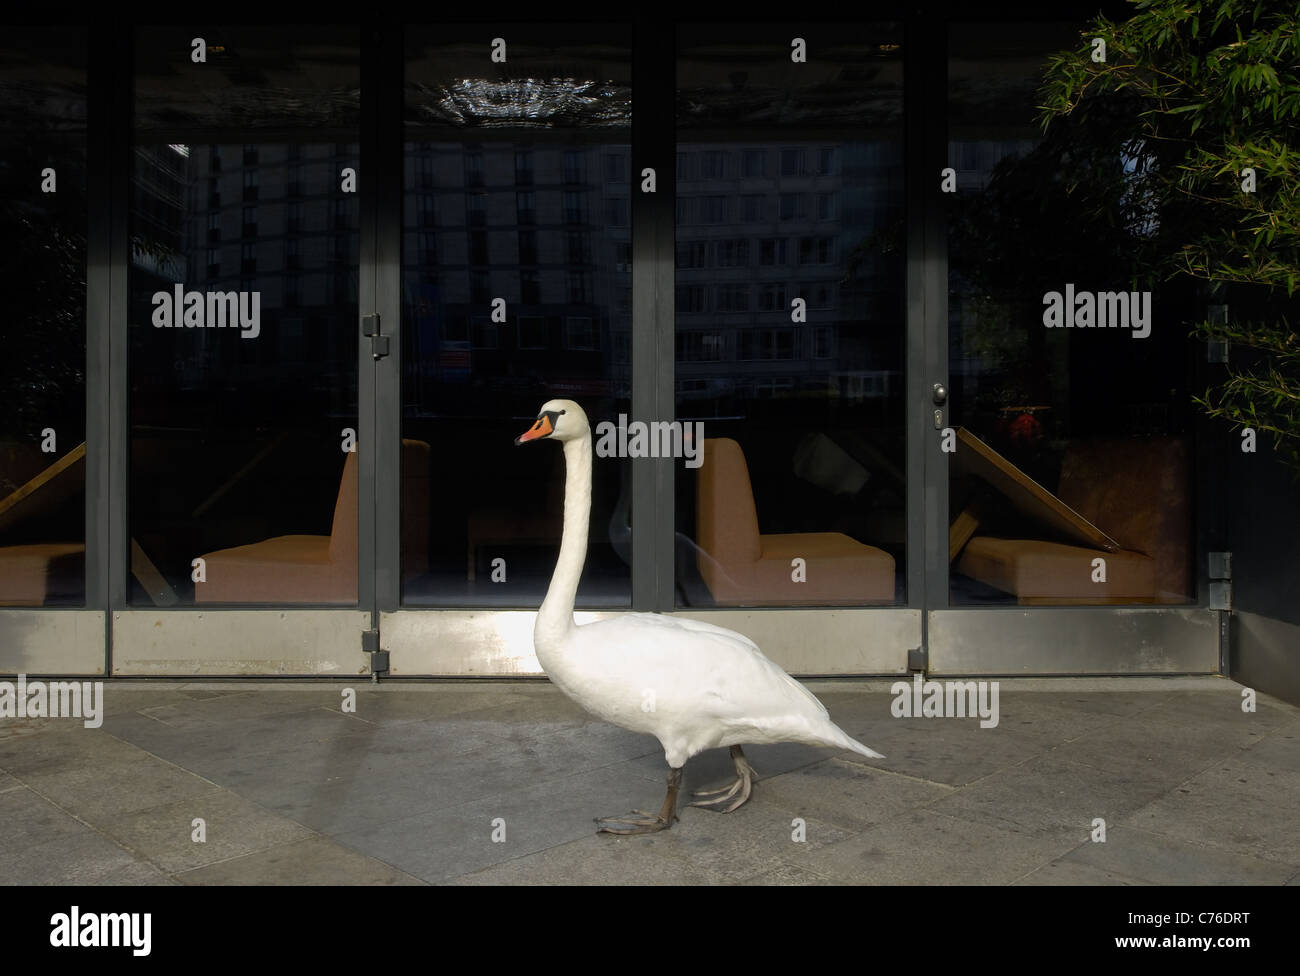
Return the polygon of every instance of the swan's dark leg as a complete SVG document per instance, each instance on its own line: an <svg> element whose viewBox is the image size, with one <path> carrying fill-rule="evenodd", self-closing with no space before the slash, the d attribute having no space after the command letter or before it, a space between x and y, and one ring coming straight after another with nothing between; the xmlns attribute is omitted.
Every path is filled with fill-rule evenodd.
<svg viewBox="0 0 1300 976"><path fill-rule="evenodd" d="M753 782L757 775L755 770L748 762L740 745L734 745L729 748L738 778L727 788L711 791L700 791L693 794L698 797L712 797L712 799L698 800L689 805L710 810L714 812L729 813L741 806L750 798ZM737 797L734 801L724 807L733 797Z"/></svg>
<svg viewBox="0 0 1300 976"><path fill-rule="evenodd" d="M668 829L677 817L675 812L682 771L679 767L670 769L667 778L667 790L665 800L660 812L657 816L639 810L623 817L598 818L596 822L600 825L598 832L606 832L614 834L643 834Z"/></svg>

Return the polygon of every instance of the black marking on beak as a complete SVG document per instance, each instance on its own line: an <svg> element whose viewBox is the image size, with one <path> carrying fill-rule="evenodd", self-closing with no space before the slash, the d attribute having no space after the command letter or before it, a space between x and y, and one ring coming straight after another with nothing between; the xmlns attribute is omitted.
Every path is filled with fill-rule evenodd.
<svg viewBox="0 0 1300 976"><path fill-rule="evenodd" d="M533 441L543 439L551 435L554 431L556 418L565 411L547 411L539 415L534 425L527 431L515 439L514 444L518 446Z"/></svg>

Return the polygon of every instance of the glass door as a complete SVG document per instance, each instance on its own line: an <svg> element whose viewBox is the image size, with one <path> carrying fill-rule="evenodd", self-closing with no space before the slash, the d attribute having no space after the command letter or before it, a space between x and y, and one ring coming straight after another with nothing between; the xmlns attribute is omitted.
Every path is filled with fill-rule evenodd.
<svg viewBox="0 0 1300 976"><path fill-rule="evenodd" d="M129 409L125 606L114 613L115 673L164 673L178 668L212 674L365 672L369 667L360 642L370 614L358 609L360 456L374 449L359 433L358 352L360 46L356 27L191 27L136 30L130 168L127 334Z"/></svg>
<svg viewBox="0 0 1300 976"><path fill-rule="evenodd" d="M88 592L87 566L103 554L88 538L86 513L88 446L97 464L106 446L101 437L87 438L87 315L88 233L87 34L82 28L8 27L0 51L0 285L6 300L0 326L0 512L0 662L0 673L102 673L104 658L103 621L96 594Z"/></svg>
<svg viewBox="0 0 1300 976"><path fill-rule="evenodd" d="M596 440L589 544L576 602L579 609L630 608L632 600L632 458L604 448L601 432L625 422L632 408L632 195L638 182L630 150L633 115L631 30L628 24L496 24L406 28L402 146L400 454L400 602L380 620L393 674L536 673L530 627L552 576L563 524L565 456L552 443L521 450L513 445L548 399L574 399L588 415Z"/></svg>
<svg viewBox="0 0 1300 976"><path fill-rule="evenodd" d="M561 528L563 462L559 450L511 446L545 400L559 396L579 401L594 426L595 446L591 539L577 604L584 619L616 608L677 613L738 629L797 673L899 673L921 641L921 585L909 572L922 536L908 530L921 480L908 452L909 322L906 308L902 25L733 25L663 27L657 45L619 25L405 28L400 439L401 598L379 623L394 674L536 674L530 629L555 563ZM646 89L632 89L633 62Z"/></svg>
<svg viewBox="0 0 1300 976"><path fill-rule="evenodd" d="M689 25L679 28L677 52L675 415L699 436L703 452L695 465L678 467L676 481L676 602L681 612L746 632L787 668L798 673L892 672L906 669L907 650L920 644L919 613L904 608L922 598L908 587L909 496L921 488L908 472L906 256L902 27L886 22L846 24Z"/></svg>
<svg viewBox="0 0 1300 976"><path fill-rule="evenodd" d="M930 620L930 664L934 670L967 673L1095 673L1218 670L1218 632L1212 613L1198 609L1194 509L1195 418L1190 397L1195 365L1189 323L1202 316L1205 298L1183 282L1162 280L1149 269L1161 241L1160 218L1144 205L1139 175L1157 162L1154 149L1120 141L1103 127L1057 124L1044 133L1037 119L1037 91L1049 53L1080 46L1079 23L953 24L949 33L947 94L948 144L941 195L946 225L947 281L946 482L949 548Z"/></svg>

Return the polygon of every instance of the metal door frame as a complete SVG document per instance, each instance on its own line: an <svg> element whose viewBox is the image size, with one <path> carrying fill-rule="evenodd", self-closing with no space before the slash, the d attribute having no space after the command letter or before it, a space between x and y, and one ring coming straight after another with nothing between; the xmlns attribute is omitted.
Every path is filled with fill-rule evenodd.
<svg viewBox="0 0 1300 976"><path fill-rule="evenodd" d="M1210 473L1213 459L1203 419L1196 424L1196 452L1198 605L1188 606L1092 606L1024 607L1017 605L953 607L949 598L948 471L950 456L940 451L938 431L924 421L933 416L932 384L948 384L948 262L946 229L939 185L941 168L948 166L947 82L948 46L951 24L962 19L948 10L943 17L927 22L923 45L911 65L919 113L909 114L908 121L923 130L914 134L908 170L916 193L909 193L909 337L919 332L925 349L918 354L920 382L909 390L910 408L922 425L917 440L923 460L924 504L920 517L924 539L924 667L929 673L957 675L1087 675L1219 673L1224 655L1222 613L1207 607L1206 554L1219 534L1212 517L1222 490ZM1003 17L1025 20L1065 19L1060 11L1008 12ZM915 523L909 516L909 540Z"/></svg>
<svg viewBox="0 0 1300 976"><path fill-rule="evenodd" d="M104 304L108 311L108 366L103 402L109 403L107 439L89 447L109 472L96 483L107 502L107 546L100 549L99 573L107 580L106 673L117 676L354 676L371 674L371 659L363 649L364 635L375 627L376 531L375 469L380 462L375 413L378 367L370 357L370 345L358 327L358 603L354 606L223 606L150 607L128 604L130 555L128 469L130 453L127 299L129 265L128 214L130 202L131 107L135 32L143 23L130 22L113 27L116 43L96 42L102 75L90 89L111 91L114 102L109 118L102 118L98 138L110 143L109 184L100 184L110 214L108 244L110 286ZM375 273L387 256L377 226L381 180L367 178L368 154L377 129L376 113L383 105L376 85L367 83L385 69L373 33L358 21L363 96L359 138L360 247L358 301L360 317L381 308L385 295Z"/></svg>
<svg viewBox="0 0 1300 976"><path fill-rule="evenodd" d="M732 627L755 639L767 655L793 673L807 675L906 674L909 651L921 646L919 503L908 497L908 602L900 607L760 608L678 609L675 602L674 461L665 459L641 459L632 472L633 537L642 541L633 547L632 610L670 613ZM672 421L675 415L675 268L676 21L638 13L633 21L632 227L633 264L632 411L637 419ZM531 645L535 610L402 608L381 596L380 633L393 675L473 676L542 674ZM380 409L381 435L396 444L401 425L400 404L395 400ZM909 418L907 475L911 484L919 485L920 450ZM640 193L636 184L643 167L656 169L657 193ZM912 390L913 317L921 314L908 303L908 388ZM398 480L395 467L380 473L391 480L384 493L394 511ZM607 616L608 612L578 611L579 622ZM397 565L396 549L386 557Z"/></svg>

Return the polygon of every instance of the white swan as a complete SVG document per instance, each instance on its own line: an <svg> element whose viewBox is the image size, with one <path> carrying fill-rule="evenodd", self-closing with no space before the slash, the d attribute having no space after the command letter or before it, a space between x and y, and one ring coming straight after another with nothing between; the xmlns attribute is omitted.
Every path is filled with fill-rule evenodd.
<svg viewBox="0 0 1300 976"><path fill-rule="evenodd" d="M623 834L646 833L669 828L674 820L682 767L691 756L710 748L730 746L738 778L729 788L695 795L714 798L690 804L729 813L749 799L754 773L741 750L741 743L796 742L851 750L868 758L885 758L852 739L832 722L819 699L762 654L753 642L735 631L688 619L651 613L628 613L580 626L573 619L575 597L587 550L592 480L592 442L588 419L581 407L571 400L555 399L543 404L535 424L515 440L516 445L543 439L563 441L566 469L562 542L554 574L536 621L534 636L537 659L553 683L588 712L623 728L656 736L670 768L664 805L657 815L637 811L624 817L598 819L601 831Z"/></svg>

